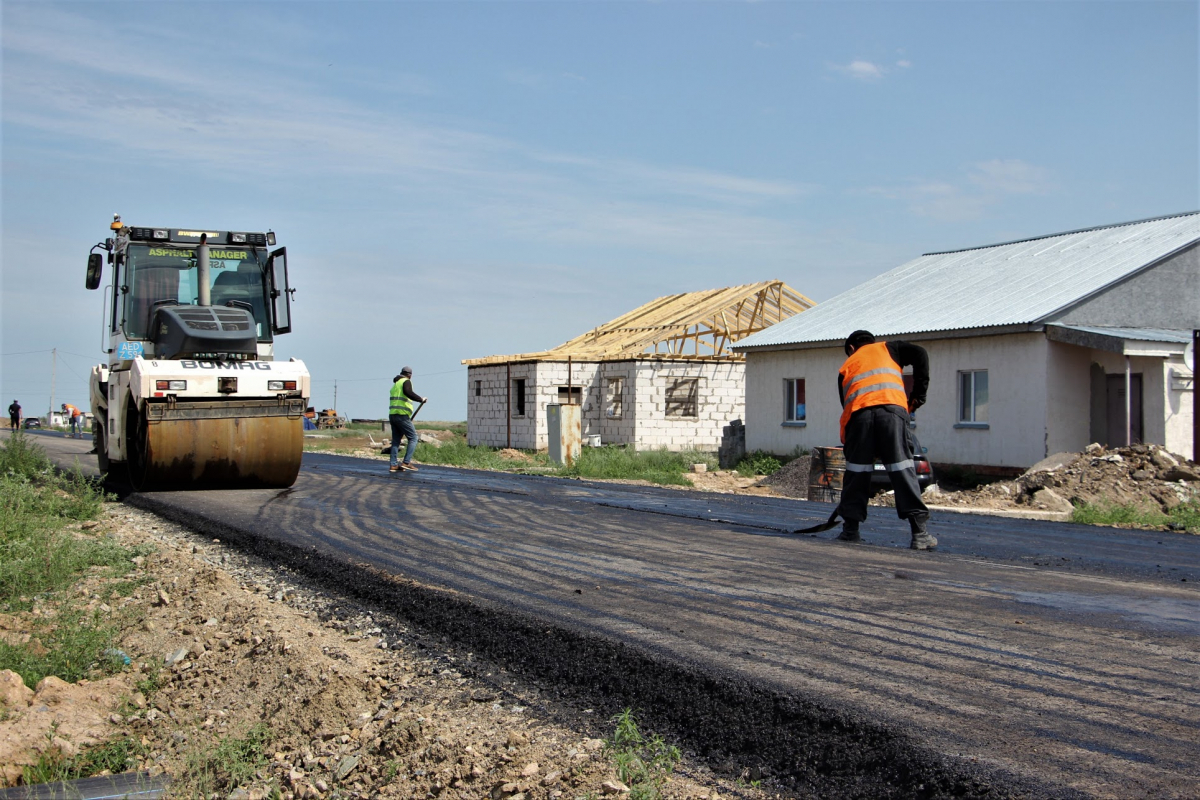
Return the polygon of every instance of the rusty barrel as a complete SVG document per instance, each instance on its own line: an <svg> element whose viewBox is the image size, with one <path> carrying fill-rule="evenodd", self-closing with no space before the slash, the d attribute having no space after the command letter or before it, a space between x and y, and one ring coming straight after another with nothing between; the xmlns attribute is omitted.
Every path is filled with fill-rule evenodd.
<svg viewBox="0 0 1200 800"><path fill-rule="evenodd" d="M842 447L815 447L811 452L807 496L807 500L814 501L836 503L840 502L846 463Z"/></svg>

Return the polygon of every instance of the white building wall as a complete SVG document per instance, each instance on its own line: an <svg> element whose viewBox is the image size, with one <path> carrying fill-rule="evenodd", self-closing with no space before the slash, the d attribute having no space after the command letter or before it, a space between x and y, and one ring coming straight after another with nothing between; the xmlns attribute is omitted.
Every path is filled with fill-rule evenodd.
<svg viewBox="0 0 1200 800"><path fill-rule="evenodd" d="M926 403L917 413L915 432L933 462L1006 467L1027 467L1045 456L1047 441L1047 383L1048 341L1039 333L920 342L930 355L931 380ZM747 353L746 400L747 448L790 456L796 448L838 445L841 405L837 390L837 372L846 357L840 344L831 348L753 353ZM958 426L959 371L988 370L989 405L987 427ZM807 421L804 427L784 424L784 378L806 378ZM1087 375L1085 368L1082 380L1086 399Z"/></svg>
<svg viewBox="0 0 1200 800"><path fill-rule="evenodd" d="M632 444L639 450L653 449L717 451L725 424L744 415L744 365L740 362L672 362L641 360L634 361L570 364L570 385L581 387L582 435L600 435L602 444ZM564 362L534 362L511 365L511 379L526 379L526 416L508 418L506 413L515 410L515 403L508 405L505 390L507 373L505 365L472 366L468 370L468 444L497 447L509 446L509 423L511 427L511 447L522 449L541 449L548 446L545 405L559 402L559 387L568 387L568 365ZM698 379L697 415L693 417L665 417L667 389L671 381L683 378ZM605 394L609 378L623 378L621 416L609 417ZM480 395L475 394L475 381L480 381Z"/></svg>
<svg viewBox="0 0 1200 800"><path fill-rule="evenodd" d="M1188 369L1180 356L1163 360L1162 367L1164 375L1164 446L1171 452L1187 456L1194 460L1200 461L1200 453L1194 452L1194 400L1192 394L1195 390L1194 373Z"/></svg>
<svg viewBox="0 0 1200 800"><path fill-rule="evenodd" d="M1046 391L1048 412L1046 455L1081 451L1089 442L1091 430L1090 406L1091 402L1091 365L1094 360L1094 352L1087 349L1048 340L1048 359Z"/></svg>
<svg viewBox="0 0 1200 800"><path fill-rule="evenodd" d="M734 419L745 418L744 387L745 365L741 362L694 362L645 360L633 362L635 372L633 402L636 450L666 449L673 451L691 450L715 451L719 449L724 427ZM665 413L668 387L679 379L697 379L698 383L696 417L667 417Z"/></svg>

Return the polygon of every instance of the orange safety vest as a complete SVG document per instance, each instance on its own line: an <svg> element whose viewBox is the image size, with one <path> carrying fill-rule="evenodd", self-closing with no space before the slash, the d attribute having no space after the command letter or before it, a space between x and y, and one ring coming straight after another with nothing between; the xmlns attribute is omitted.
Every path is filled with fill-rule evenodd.
<svg viewBox="0 0 1200 800"><path fill-rule="evenodd" d="M891 356L886 343L879 342L861 346L846 360L839 371L842 380L843 408L840 423L841 442L845 443L847 424L853 413L864 408L882 405L896 405L907 409L908 401L903 382L902 368Z"/></svg>

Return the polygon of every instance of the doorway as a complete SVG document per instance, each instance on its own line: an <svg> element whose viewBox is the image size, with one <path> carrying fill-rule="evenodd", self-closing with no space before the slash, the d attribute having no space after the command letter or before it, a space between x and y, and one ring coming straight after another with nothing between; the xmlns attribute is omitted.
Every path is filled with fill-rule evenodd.
<svg viewBox="0 0 1200 800"><path fill-rule="evenodd" d="M1124 446L1126 442L1125 411L1125 399L1126 379L1124 374L1106 374L1107 447ZM1142 386L1142 373L1134 373L1130 379L1130 444L1143 443Z"/></svg>

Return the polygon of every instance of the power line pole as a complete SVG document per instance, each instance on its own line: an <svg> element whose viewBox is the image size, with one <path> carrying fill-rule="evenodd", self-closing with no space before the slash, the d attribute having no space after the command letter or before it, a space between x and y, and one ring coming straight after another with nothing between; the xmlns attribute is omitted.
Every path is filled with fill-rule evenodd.
<svg viewBox="0 0 1200 800"><path fill-rule="evenodd" d="M52 350L52 379L50 399L50 406L48 412L46 423L48 428L53 428L52 417L54 411L56 380L56 355L57 351L54 347Z"/></svg>
<svg viewBox="0 0 1200 800"><path fill-rule="evenodd" d="M338 407L337 404L337 379L334 379L334 397L333 407L336 411Z"/></svg>

